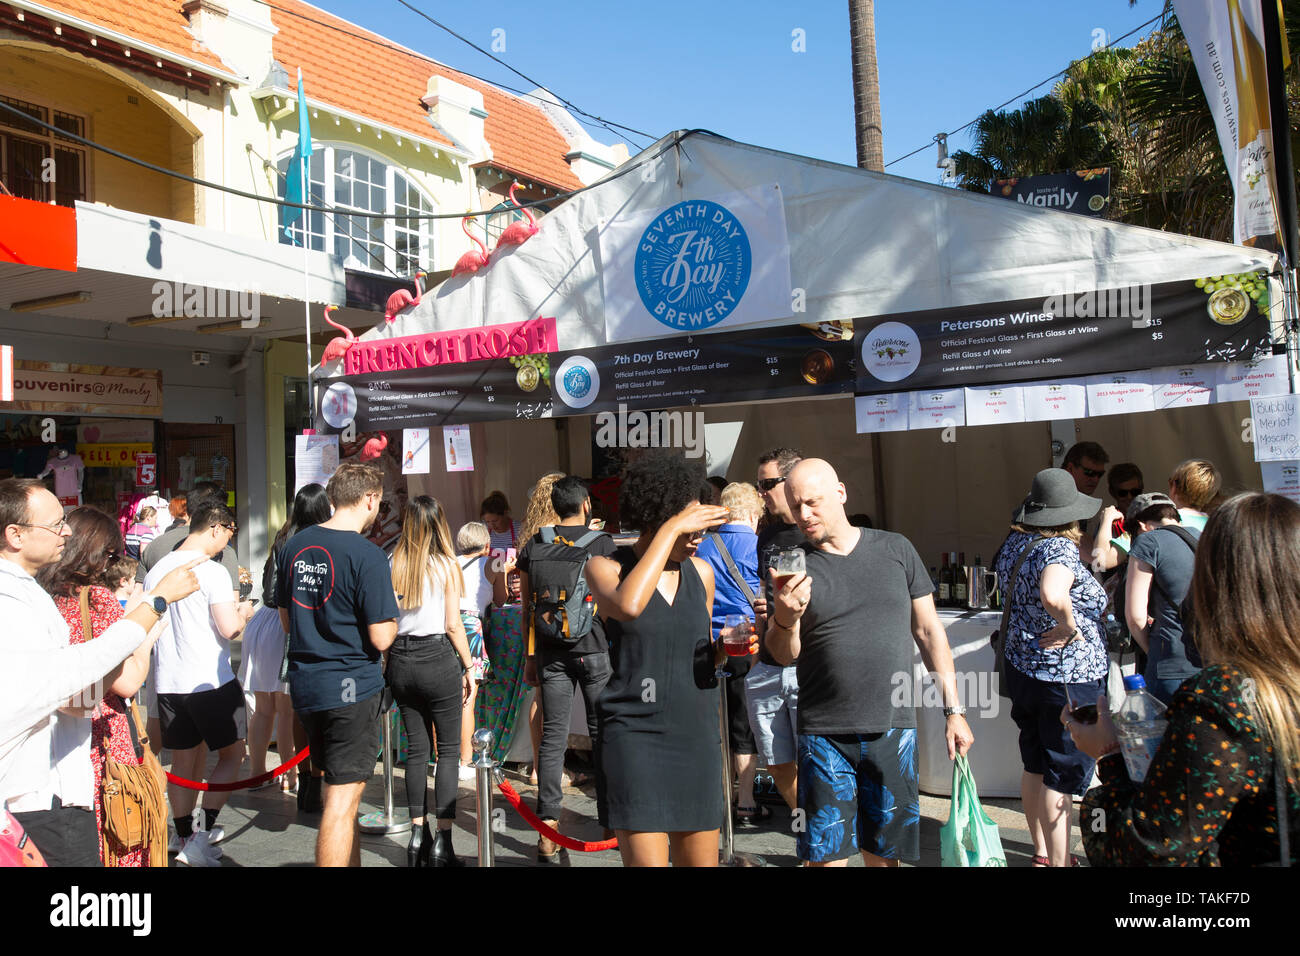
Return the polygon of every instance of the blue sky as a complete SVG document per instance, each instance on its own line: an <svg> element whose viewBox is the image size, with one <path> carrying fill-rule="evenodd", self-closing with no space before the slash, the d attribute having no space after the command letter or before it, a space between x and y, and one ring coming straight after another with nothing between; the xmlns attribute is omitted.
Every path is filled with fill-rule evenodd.
<svg viewBox="0 0 1300 956"><path fill-rule="evenodd" d="M651 3L556 0L545 3L504 0L477 6L410 0L414 5L486 49L504 42L501 58L586 111L658 136L677 128L705 128L741 141L847 164L856 162L847 0L748 0L661 0ZM1164 0L1091 0L1086 4L1049 0L877 0L876 23L886 163L929 143L935 132L953 130L1089 53L1101 32L1114 40L1160 13ZM454 67L503 85L528 89L527 83L393 0L315 0L320 7ZM935 149L932 144L914 157L887 166L890 173L936 183ZM950 140L950 151L970 145L965 133ZM608 130L592 131L602 143L615 139ZM1121 44L1128 47L1153 28L1149 26ZM626 138L634 154L646 140ZM795 51L800 30L805 51Z"/></svg>

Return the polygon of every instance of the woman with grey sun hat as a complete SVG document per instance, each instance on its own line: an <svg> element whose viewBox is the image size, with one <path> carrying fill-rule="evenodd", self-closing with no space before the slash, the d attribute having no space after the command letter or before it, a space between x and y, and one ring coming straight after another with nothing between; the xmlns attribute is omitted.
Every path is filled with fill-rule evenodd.
<svg viewBox="0 0 1300 956"><path fill-rule="evenodd" d="M1080 523L1096 515L1103 502L1078 491L1070 473L1053 467L1036 474L1030 492L1012 514L1011 528L993 563L1010 609L1005 644L1005 688L1012 701L1011 715L1019 729L1023 772L1021 794L1033 846L1035 867L1078 865L1069 853L1072 804L1071 795L1082 795L1092 778L1093 761L1076 748L1059 718L1068 692L1071 708L1093 703L1104 690L1108 659L1101 623L1107 600L1105 592L1079 557Z"/></svg>

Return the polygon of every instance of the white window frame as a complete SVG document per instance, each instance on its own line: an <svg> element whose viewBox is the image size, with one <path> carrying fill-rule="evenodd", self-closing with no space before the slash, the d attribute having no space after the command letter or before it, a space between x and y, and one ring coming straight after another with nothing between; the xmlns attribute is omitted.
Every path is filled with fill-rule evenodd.
<svg viewBox="0 0 1300 956"><path fill-rule="evenodd" d="M355 210L359 213L374 212L336 202L335 179L335 155L338 150L353 152L381 165L384 170L385 209L381 211L390 216L396 215L396 174L400 173L417 195L428 204L430 213L437 211L437 205L406 168L377 152L351 143L313 140L313 155L322 154L323 182L323 200L326 207ZM382 252L385 266L374 270L368 262L361 263L353 256L343 261L355 263L346 267L381 275L404 274L398 267L396 246L397 230L395 218L367 219L368 229L383 241ZM417 220L420 242L415 271L431 271L433 252L432 220ZM336 240L341 234L336 231L336 220L347 213L331 215L321 213L324 221L324 243L327 254L335 255ZM276 162L276 170L294 155L292 150L280 154ZM277 196L283 200L285 194L285 181L277 174ZM278 241L284 244L293 244L279 228L277 215ZM304 210L304 218L311 213Z"/></svg>

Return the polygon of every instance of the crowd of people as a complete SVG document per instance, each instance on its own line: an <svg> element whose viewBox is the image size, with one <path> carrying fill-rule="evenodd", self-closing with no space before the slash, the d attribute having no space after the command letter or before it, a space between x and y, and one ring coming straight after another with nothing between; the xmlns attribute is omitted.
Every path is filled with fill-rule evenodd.
<svg viewBox="0 0 1300 956"><path fill-rule="evenodd" d="M384 501L380 471L351 462L298 493L263 568L259 608L241 595L234 552L235 516L212 485L172 502L173 526L158 534L158 510L123 527L93 508L64 509L38 481L0 481L0 612L12 625L0 639L0 801L52 865L156 866L164 842L186 866L219 866L224 790L208 790L196 815L196 790L169 783L145 809L148 837L124 844L107 797L106 778L168 749L173 775L216 784L238 780L245 759L261 786L296 791L300 811L318 814L317 865L359 865L358 806L375 766L388 699L396 703L406 735L405 792L411 823L409 866L461 866L452 845L458 784L468 776L476 694L488 668L509 670L538 691L528 707L538 818L557 827L563 812L566 752L575 693L585 704L600 821L628 866L716 865L725 803L720 783L725 752L736 780L735 823L753 827L772 814L754 795L760 760L789 811L797 856L807 866L892 866L921 856L916 703L891 692L917 652L939 687L950 760L976 745L925 565L908 538L848 512L848 491L831 463L782 446L759 456L753 483L706 480L698 463L664 452L631 463L619 493L622 542L604 530L581 477L550 472L534 485L522 523L497 491L454 534L441 502L425 494L409 499L392 556L365 538ZM1282 496L1252 493L1226 498L1213 463L1190 459L1172 470L1166 491L1148 491L1136 463L1111 464L1103 448L1085 441L1033 478L994 561L1008 615L997 649L1023 763L1021 797L1036 866L1070 866L1076 797L1105 824L1080 828L1091 864L1262 864L1279 861L1281 833L1300 821L1300 637L1295 634L1300 508ZM1110 712L1116 655L1129 647L1152 694L1168 706L1169 727L1144 782L1129 781ZM518 661L494 656L490 622L502 607L519 606ZM309 746L309 758L277 779L266 774L272 734L282 759ZM540 833L537 862L561 863L568 852ZM726 727L720 727L718 675L725 675ZM1084 704L1097 705L1095 724L1074 719ZM229 645L243 637L238 676ZM1093 496L1105 477L1113 505Z"/></svg>

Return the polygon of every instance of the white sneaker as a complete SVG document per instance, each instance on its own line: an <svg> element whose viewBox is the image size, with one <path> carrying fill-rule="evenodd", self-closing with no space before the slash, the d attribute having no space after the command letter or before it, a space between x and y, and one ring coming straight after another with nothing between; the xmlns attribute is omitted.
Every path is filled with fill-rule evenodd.
<svg viewBox="0 0 1300 956"><path fill-rule="evenodd" d="M465 765L460 765L458 772L458 777L460 781L465 781L476 780L477 772L473 766Z"/></svg>
<svg viewBox="0 0 1300 956"><path fill-rule="evenodd" d="M217 823L211 830L207 831L209 844L213 846L220 843L224 840L226 834L223 825Z"/></svg>
<svg viewBox="0 0 1300 956"><path fill-rule="evenodd" d="M213 848L209 845L206 831L196 831L186 840L177 856L177 861L191 867L220 867L219 857L214 854Z"/></svg>

